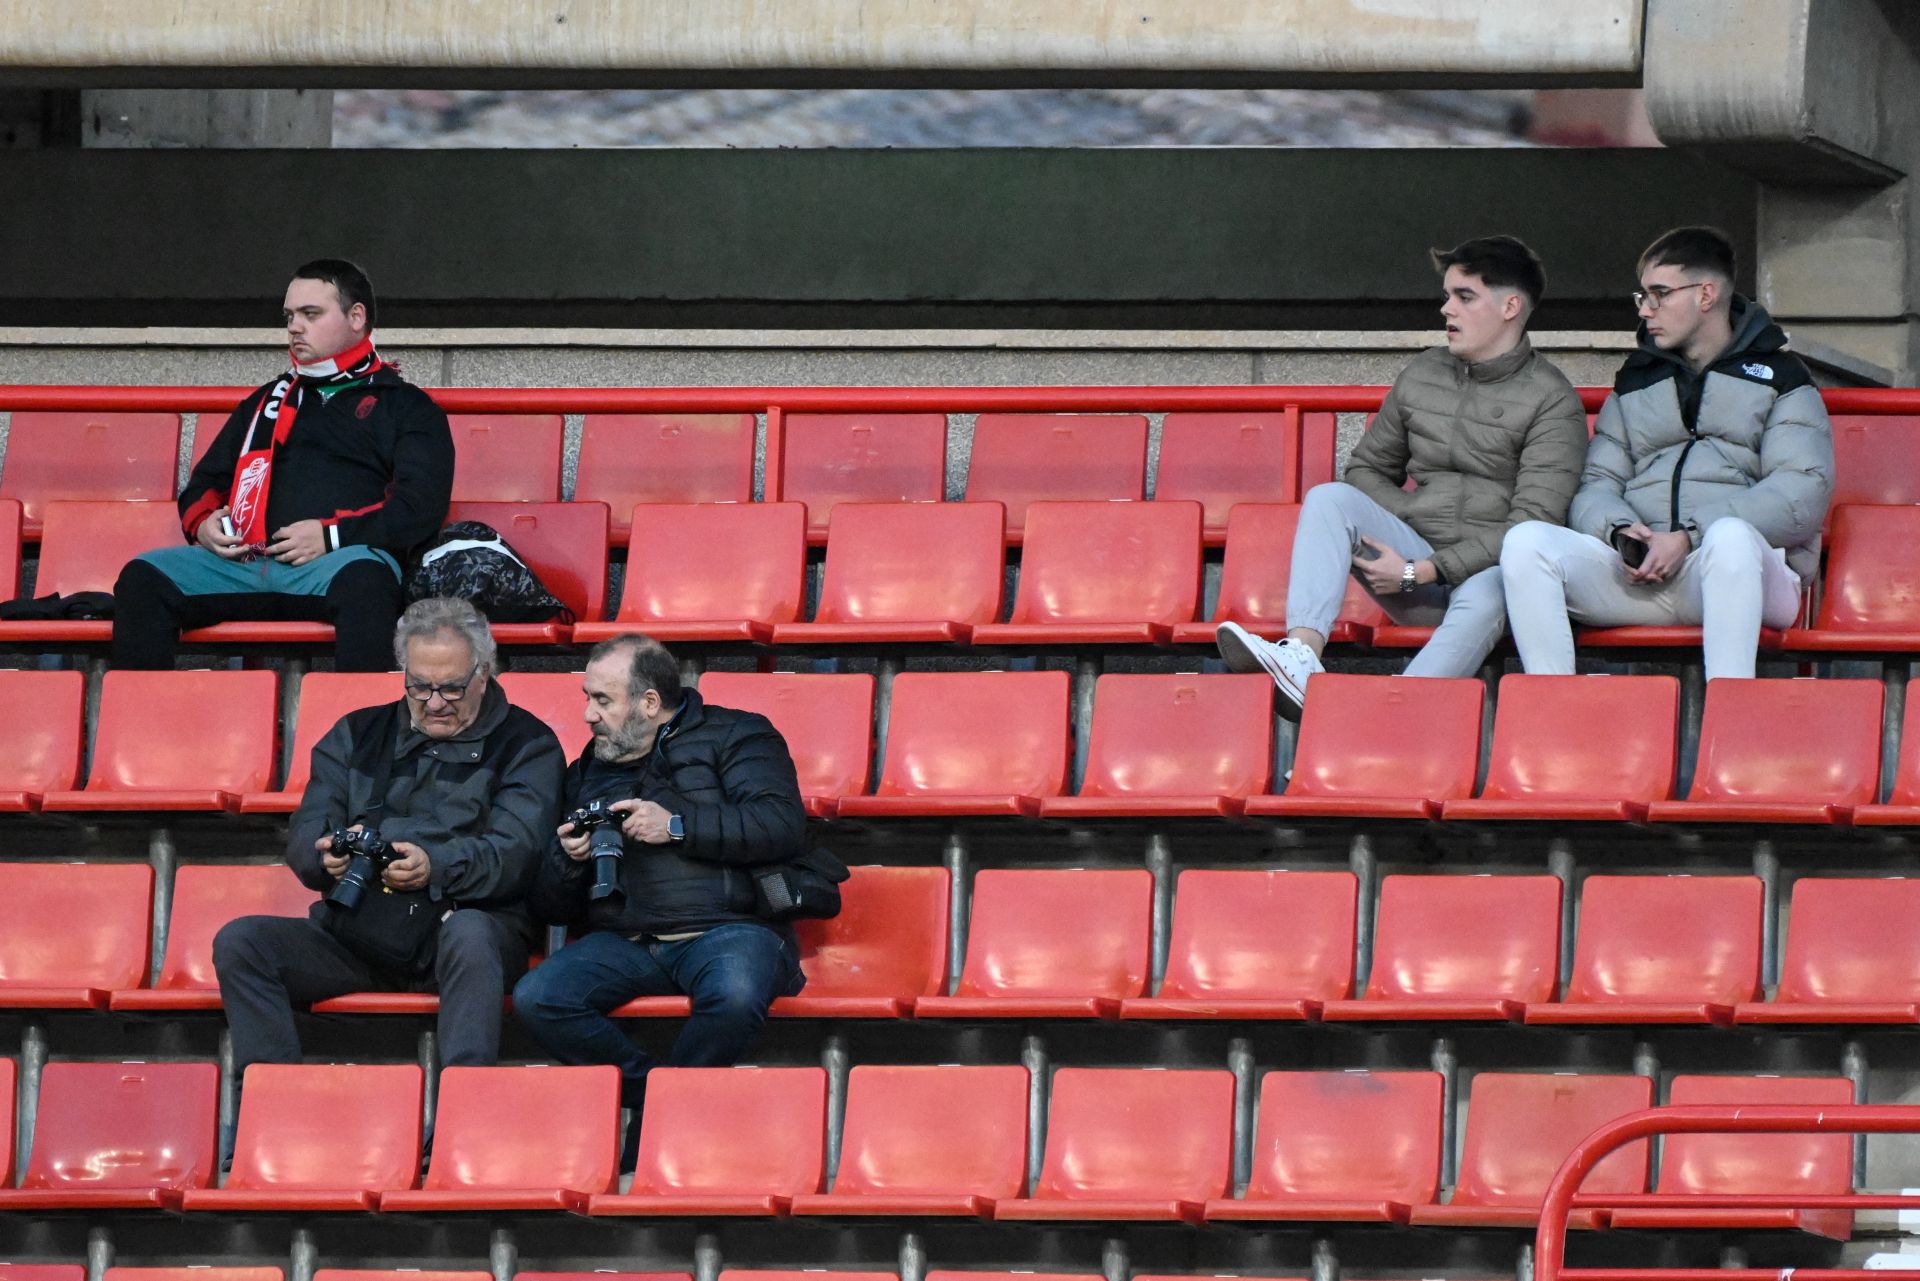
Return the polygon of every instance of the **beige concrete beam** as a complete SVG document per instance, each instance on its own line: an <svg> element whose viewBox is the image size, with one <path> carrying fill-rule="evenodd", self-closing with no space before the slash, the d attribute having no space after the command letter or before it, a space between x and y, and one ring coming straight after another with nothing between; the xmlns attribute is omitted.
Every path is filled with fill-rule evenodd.
<svg viewBox="0 0 1920 1281"><path fill-rule="evenodd" d="M663 75L777 79L797 73L843 83L874 75L914 78L1037 76L1069 80L1123 75L1161 81L1212 74L1252 76L1269 83L1359 83L1382 77L1442 82L1630 83L1639 70L1643 0L1583 0L1578 4L1545 4L1535 0L947 0L357 0L152 0L0 0L0 75L8 83L96 81L100 83L417 84L426 72L445 82L484 82L494 75L561 83L574 76L639 83Z"/></svg>

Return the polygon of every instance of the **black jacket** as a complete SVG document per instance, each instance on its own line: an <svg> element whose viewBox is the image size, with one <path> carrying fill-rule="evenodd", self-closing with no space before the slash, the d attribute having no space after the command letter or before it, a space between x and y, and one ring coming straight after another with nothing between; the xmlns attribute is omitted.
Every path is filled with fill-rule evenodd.
<svg viewBox="0 0 1920 1281"><path fill-rule="evenodd" d="M563 817L585 799L617 800L632 797L654 801L683 818L685 841L655 845L628 843L620 866L624 898L603 900L589 907L592 862L569 860L556 838L551 840L531 896L532 911L542 920L633 934L672 934L761 919L753 913L753 887L747 867L791 861L807 850L806 818L792 759L784 739L763 715L704 704L696 691L688 690L678 715L662 729L652 750L641 761L619 767L594 762L591 744L566 772Z"/></svg>
<svg viewBox="0 0 1920 1281"><path fill-rule="evenodd" d="M268 531L310 518L327 524L329 546L366 545L387 551L403 561L410 550L432 537L445 523L452 485L454 449L446 416L430 396L387 367L325 399L310 391L298 412L291 435L275 450L267 511ZM178 500L183 530L190 541L203 518L226 503L255 410L279 379L252 391L232 414L194 468Z"/></svg>

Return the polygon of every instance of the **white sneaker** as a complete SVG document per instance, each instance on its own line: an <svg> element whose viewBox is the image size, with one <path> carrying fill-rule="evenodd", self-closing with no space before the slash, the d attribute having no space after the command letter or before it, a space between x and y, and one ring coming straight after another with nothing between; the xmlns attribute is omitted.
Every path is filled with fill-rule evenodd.
<svg viewBox="0 0 1920 1281"><path fill-rule="evenodd" d="M1272 677L1281 695L1278 711L1289 720L1298 720L1303 707L1307 683L1311 676L1325 670L1319 658L1303 643L1290 639L1275 643L1255 636L1237 623L1227 622L1216 627L1216 643L1221 658L1230 671L1241 672L1264 671Z"/></svg>

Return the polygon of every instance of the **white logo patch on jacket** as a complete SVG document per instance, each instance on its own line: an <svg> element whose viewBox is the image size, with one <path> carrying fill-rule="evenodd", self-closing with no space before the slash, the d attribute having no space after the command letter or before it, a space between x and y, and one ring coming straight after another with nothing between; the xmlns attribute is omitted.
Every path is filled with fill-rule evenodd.
<svg viewBox="0 0 1920 1281"><path fill-rule="evenodd" d="M1771 380L1774 375L1773 369L1768 365L1757 363L1749 363L1742 366L1743 372L1749 376L1758 379Z"/></svg>

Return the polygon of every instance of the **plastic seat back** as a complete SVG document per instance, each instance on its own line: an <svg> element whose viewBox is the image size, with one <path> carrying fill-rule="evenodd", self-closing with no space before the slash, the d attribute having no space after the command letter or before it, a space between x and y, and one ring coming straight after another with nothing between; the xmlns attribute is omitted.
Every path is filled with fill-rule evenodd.
<svg viewBox="0 0 1920 1281"><path fill-rule="evenodd" d="M608 568L608 508L599 502L528 501L524 502L455 501L450 510L448 521L478 520L494 528L556 598L562 601L579 621L600 619L606 608Z"/></svg>
<svg viewBox="0 0 1920 1281"><path fill-rule="evenodd" d="M409 1268L397 1270L353 1269L315 1269L312 1281L495 1281L490 1271L420 1270Z"/></svg>
<svg viewBox="0 0 1920 1281"><path fill-rule="evenodd" d="M751 502L757 425L754 414L587 414L584 419L574 490L574 501L603 501L612 512L614 541L626 542L631 510L638 504Z"/></svg>
<svg viewBox="0 0 1920 1281"><path fill-rule="evenodd" d="M1670 676L1612 676L1600 681L1585 677L1511 674L1500 680L1490 760L1481 798L1509 800L1594 800L1648 802L1672 797L1676 777L1679 683ZM1315 697L1325 692L1316 682Z"/></svg>
<svg viewBox="0 0 1920 1281"><path fill-rule="evenodd" d="M0 1264L0 1281L86 1281L87 1269L80 1264ZM278 1281L278 1270L275 1269L276 1278L262 1278L261 1281ZM108 1269L109 1272L124 1271L121 1269Z"/></svg>
<svg viewBox="0 0 1920 1281"><path fill-rule="evenodd" d="M87 791L223 790L236 793L265 790L270 784L276 752L277 676L273 671L113 671L104 676Z"/></svg>
<svg viewBox="0 0 1920 1281"><path fill-rule="evenodd" d="M1205 536L1215 541L1225 535L1231 509L1239 503L1293 503L1300 497L1298 474L1300 436L1297 412L1174 412L1163 419L1155 493L1158 500L1195 500L1203 504Z"/></svg>
<svg viewBox="0 0 1920 1281"><path fill-rule="evenodd" d="M1201 574L1200 509L1198 503L1034 502L1028 509L1025 546L1011 622L1015 624L1123 623L1144 622L1170 625L1194 619L1199 598Z"/></svg>
<svg viewBox="0 0 1920 1281"><path fill-rule="evenodd" d="M1887 630L1920 634L1920 573L1911 562L1911 550L1920 540L1920 506L1847 506L1832 509L1824 583L1816 623L1817 629L1837 631ZM1915 445L1920 448L1920 434L1915 434ZM1912 465L1920 473L1920 460Z"/></svg>
<svg viewBox="0 0 1920 1281"><path fill-rule="evenodd" d="M996 1198L1020 1196L1026 1176L1029 1074L1023 1066L915 1066L863 1065L852 1068L848 1085L842 1153L834 1188L835 1195L975 1195Z"/></svg>
<svg viewBox="0 0 1920 1281"><path fill-rule="evenodd" d="M1794 881L1776 1002L1920 1004L1920 879L1897 878L1803 877Z"/></svg>
<svg viewBox="0 0 1920 1281"><path fill-rule="evenodd" d="M1433 1203L1439 1187L1444 1081L1434 1072L1316 1071L1274 1071L1262 1077L1248 1200L1312 1199L1316 1200L1373 1199L1416 1205Z"/></svg>
<svg viewBox="0 0 1920 1281"><path fill-rule="evenodd" d="M1127 997L1141 995L1147 980L1152 883L1145 869L983 869L975 877L966 955L956 994L961 996L1020 997ZM1074 921L1073 929L1062 929L1062 921Z"/></svg>
<svg viewBox="0 0 1920 1281"><path fill-rule="evenodd" d="M1651 876L1591 876L1582 885L1573 969L1566 997L1569 1002L1625 1001L1730 1004L1754 1000L1759 989L1764 888L1758 878L1747 876L1655 875Z"/></svg>
<svg viewBox="0 0 1920 1281"><path fill-rule="evenodd" d="M285 1281L282 1268L269 1266L229 1266L187 1265L172 1267L137 1267L117 1266L106 1268L101 1281ZM421 1274L409 1273L394 1281L410 1281Z"/></svg>
<svg viewBox="0 0 1920 1281"><path fill-rule="evenodd" d="M20 595L22 551L22 511L20 502L13 499L0 499L0 600L11 600Z"/></svg>
<svg viewBox="0 0 1920 1281"><path fill-rule="evenodd" d="M497 678L509 701L533 714L554 731L568 760L576 759L591 742L591 732L583 718L585 699L579 674L574 672L507 672Z"/></svg>
<svg viewBox="0 0 1920 1281"><path fill-rule="evenodd" d="M843 501L835 508L829 531L823 581L816 623L880 623L946 621L972 624L995 622L1000 615L1004 586L1004 511L998 503L860 503ZM928 556L938 548L938 572L929 572Z"/></svg>
<svg viewBox="0 0 1920 1281"><path fill-rule="evenodd" d="M411 1188L417 1180L421 1155L423 1076L417 1065L290 1065L255 1063L246 1069L238 1116L232 1168L226 1186L229 1190L350 1189L377 1191Z"/></svg>
<svg viewBox="0 0 1920 1281"><path fill-rule="evenodd" d="M616 1151L619 1134L619 1075L615 1067L448 1067L441 1074L433 1148L424 1188L429 1191L560 1189L585 1193L611 1192L616 1180Z"/></svg>
<svg viewBox="0 0 1920 1281"><path fill-rule="evenodd" d="M1143 499L1148 420L1141 415L1046 415L981 413L976 420L965 497L971 501L1001 501L1006 507L1009 540L1018 541L1024 534L1029 505L1036 501Z"/></svg>
<svg viewBox="0 0 1920 1281"><path fill-rule="evenodd" d="M855 866L841 888L842 910L834 918L795 921L802 971L808 976L804 997L887 996L904 998L939 994L945 987L949 918L950 877L944 867Z"/></svg>
<svg viewBox="0 0 1920 1281"><path fill-rule="evenodd" d="M1394 1000L1501 998L1518 1001L1551 1001L1558 979L1562 882L1552 875L1389 875L1382 880L1375 937L1375 952L1366 992L1367 999Z"/></svg>
<svg viewBox="0 0 1920 1281"><path fill-rule="evenodd" d="M1079 795L1104 797L1217 796L1241 797L1266 792L1271 780L1273 682L1264 675L1187 675L1111 674L1097 678L1086 769Z"/></svg>
<svg viewBox="0 0 1920 1281"><path fill-rule="evenodd" d="M1555 1172L1575 1146L1602 1125L1625 1114L1653 1106L1653 1081L1639 1076L1482 1072L1473 1078L1458 1180L1451 1205L1538 1207ZM1603 1158L1582 1183L1582 1192L1596 1195L1646 1192L1651 1158L1644 1139L1621 1147Z"/></svg>
<svg viewBox="0 0 1920 1281"><path fill-rule="evenodd" d="M726 1196L797 1195L819 1191L825 1174L826 1074L822 1068L662 1068L648 1074L647 1105L642 1113L638 1160L630 1195L710 1194Z"/></svg>
<svg viewBox="0 0 1920 1281"><path fill-rule="evenodd" d="M866 793L873 745L874 676L863 673L824 673L818 674L703 672L699 685L704 702L765 715L787 743L795 763L803 797L841 797Z"/></svg>
<svg viewBox="0 0 1920 1281"><path fill-rule="evenodd" d="M1186 869L1178 876L1166 973L1159 992L1160 997L1334 1000L1348 997L1352 989L1358 882L1352 872Z"/></svg>
<svg viewBox="0 0 1920 1281"><path fill-rule="evenodd" d="M1323 673L1314 677L1303 715L1288 795L1326 797L1405 797L1444 800L1470 796L1478 769L1484 684L1474 679L1414 678Z"/></svg>
<svg viewBox="0 0 1920 1281"><path fill-rule="evenodd" d="M1280 624L1285 622L1293 546L1300 509L1298 503L1241 503L1232 508L1227 520L1225 551L1213 620L1257 624ZM1337 621L1368 626L1387 623L1387 616L1354 577L1349 576Z"/></svg>
<svg viewBox="0 0 1920 1281"><path fill-rule="evenodd" d="M185 544L176 506L171 501L133 502L59 502L48 503L44 516L39 566L34 590L37 595L111 592L125 563L146 551Z"/></svg>
<svg viewBox="0 0 1920 1281"><path fill-rule="evenodd" d="M880 795L919 796L998 794L1058 796L1066 780L1070 746L1068 731L1069 676L1063 671L1041 672L905 672L894 679L881 777L875 792Z"/></svg>
<svg viewBox="0 0 1920 1281"><path fill-rule="evenodd" d="M304 916L315 899L315 892L305 887L287 867L277 864L228 866L197 864L183 865L176 870L165 955L155 989L216 992L220 985L213 963L213 942L220 929L232 920L249 915Z"/></svg>
<svg viewBox="0 0 1920 1281"><path fill-rule="evenodd" d="M456 502L560 502L564 418L558 414L451 414L448 420L454 443L455 463L451 498Z"/></svg>
<svg viewBox="0 0 1920 1281"><path fill-rule="evenodd" d="M153 871L147 864L85 863L4 863L0 865L0 995L8 988L122 989L142 986L150 960Z"/></svg>
<svg viewBox="0 0 1920 1281"><path fill-rule="evenodd" d="M1709 681L1690 801L1803 802L1857 805L1873 803L1878 793L1883 685L1877 680L1819 679L1756 679Z"/></svg>
<svg viewBox="0 0 1920 1281"><path fill-rule="evenodd" d="M312 752L316 744L349 712L394 701L403 696L403 678L397 673L308 672L300 681L292 745L282 792L302 793L310 777Z"/></svg>
<svg viewBox="0 0 1920 1281"><path fill-rule="evenodd" d="M0 1058L0 1188L11 1187L13 1183L15 1152L16 1079L17 1073L16 1061L11 1058ZM0 1281L7 1281L4 1270L0 1268Z"/></svg>
<svg viewBox="0 0 1920 1281"><path fill-rule="evenodd" d="M1220 1070L1091 1069L1061 1068L1053 1074L1043 1165L1034 1193L1035 1199L1171 1199L1200 1201L1225 1195L1231 1173L1232 1073Z"/></svg>
<svg viewBox="0 0 1920 1281"><path fill-rule="evenodd" d="M199 1062L135 1063L52 1062L43 1069L33 1146L22 1180L22 1188L70 1190L150 1188L186 1189L208 1186L215 1171L218 1077L216 1064Z"/></svg>
<svg viewBox="0 0 1920 1281"><path fill-rule="evenodd" d="M1668 1135L1663 1144L1658 1187L1660 1193L1747 1194L1803 1192L1814 1195L1844 1194L1853 1190L1851 1135L1844 1133L1701 1133ZM1855 1103L1854 1085L1843 1077L1812 1077L1675 1075L1669 1085L1668 1105L1835 1106Z"/></svg>
<svg viewBox="0 0 1920 1281"><path fill-rule="evenodd" d="M828 534L831 513L839 503L903 503L936 502L944 497L947 444L947 420L945 414L788 414L784 418L785 439L779 498L807 505L809 537L817 541Z"/></svg>
<svg viewBox="0 0 1920 1281"><path fill-rule="evenodd" d="M1835 457L1835 483L1829 509L1830 516L1837 515L1842 506L1854 504L1902 505L1920 503L1920 415L1837 414L1829 416Z"/></svg>
<svg viewBox="0 0 1920 1281"><path fill-rule="evenodd" d="M73 788L82 764L85 675L77 671L0 670L0 708L4 708L7 724L6 752L0 754L0 792L40 793Z"/></svg>
<svg viewBox="0 0 1920 1281"><path fill-rule="evenodd" d="M616 621L637 623L747 619L765 622L789 622L797 619L803 604L805 558L804 507L796 503L662 504L634 508L625 585Z"/></svg>
<svg viewBox="0 0 1920 1281"><path fill-rule="evenodd" d="M181 428L180 414L163 412L15 411L11 418L0 482L0 497L19 499L29 534L38 529L50 502L69 500L139 500L168 502L174 497Z"/></svg>

